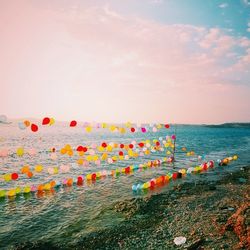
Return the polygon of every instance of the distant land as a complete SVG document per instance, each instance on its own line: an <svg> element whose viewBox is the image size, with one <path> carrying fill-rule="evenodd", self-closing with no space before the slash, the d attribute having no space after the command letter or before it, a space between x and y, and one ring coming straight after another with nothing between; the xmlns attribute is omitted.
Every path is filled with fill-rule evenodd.
<svg viewBox="0 0 250 250"><path fill-rule="evenodd" d="M204 125L205 127L214 128L250 128L250 123L223 123L225 124L211 125Z"/></svg>

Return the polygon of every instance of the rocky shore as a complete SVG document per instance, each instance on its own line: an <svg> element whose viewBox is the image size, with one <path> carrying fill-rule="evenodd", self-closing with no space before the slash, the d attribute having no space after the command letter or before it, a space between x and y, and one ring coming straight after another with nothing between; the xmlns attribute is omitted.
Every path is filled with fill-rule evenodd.
<svg viewBox="0 0 250 250"><path fill-rule="evenodd" d="M174 187L163 193L154 195L148 198L136 198L129 200L116 203L113 205L112 209L121 214L126 218L124 222L110 229L94 232L87 235L80 239L75 245L67 246L55 246L45 242L40 242L19 246L15 249L186 249L190 250L195 249L250 249L250 192L249 179L250 165L240 169L215 182L209 182L203 181L194 185L187 183L180 184L176 183ZM174 240L177 236L182 236L186 238L186 242L179 246L175 245Z"/></svg>

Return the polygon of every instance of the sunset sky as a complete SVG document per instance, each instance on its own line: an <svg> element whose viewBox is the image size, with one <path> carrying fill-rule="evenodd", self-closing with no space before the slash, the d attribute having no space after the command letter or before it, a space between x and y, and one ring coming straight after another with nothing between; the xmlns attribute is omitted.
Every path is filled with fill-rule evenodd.
<svg viewBox="0 0 250 250"><path fill-rule="evenodd" d="M0 8L0 113L12 118L30 117L41 118L45 116L53 117L57 120L69 120L119 122L131 121L136 122L210 123L238 122L246 122L250 120L250 0L221 1L179 0L76 0L36 0L24 1L1 0Z"/></svg>

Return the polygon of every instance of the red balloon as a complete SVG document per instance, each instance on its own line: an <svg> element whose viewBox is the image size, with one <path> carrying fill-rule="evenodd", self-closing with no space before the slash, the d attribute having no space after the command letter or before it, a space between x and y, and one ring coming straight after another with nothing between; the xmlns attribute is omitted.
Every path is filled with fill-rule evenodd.
<svg viewBox="0 0 250 250"><path fill-rule="evenodd" d="M104 141L102 144L102 147L106 148L107 146L107 145Z"/></svg>
<svg viewBox="0 0 250 250"><path fill-rule="evenodd" d="M124 148L124 144L120 144L120 148Z"/></svg>
<svg viewBox="0 0 250 250"><path fill-rule="evenodd" d="M129 144L129 148L131 149L135 146L133 144Z"/></svg>
<svg viewBox="0 0 250 250"><path fill-rule="evenodd" d="M169 124L165 124L165 128L167 129L171 127L170 126Z"/></svg>
<svg viewBox="0 0 250 250"><path fill-rule="evenodd" d="M96 178L96 174L94 172L92 175L92 180L95 180Z"/></svg>
<svg viewBox="0 0 250 250"><path fill-rule="evenodd" d="M123 156L124 155L122 151L119 151L119 156Z"/></svg>
<svg viewBox="0 0 250 250"><path fill-rule="evenodd" d="M138 145L141 147L145 146L144 145L144 143L140 142Z"/></svg>
<svg viewBox="0 0 250 250"><path fill-rule="evenodd" d="M70 123L70 127L75 127L77 124L78 123L74 120L73 119Z"/></svg>
<svg viewBox="0 0 250 250"><path fill-rule="evenodd" d="M38 130L38 126L35 124L31 124L31 129L33 132L37 132Z"/></svg>
<svg viewBox="0 0 250 250"><path fill-rule="evenodd" d="M51 118L45 117L42 122L42 125L46 125L50 123L50 119Z"/></svg>
<svg viewBox="0 0 250 250"><path fill-rule="evenodd" d="M18 178L18 174L16 173L12 173L11 176L12 180L17 180Z"/></svg>
<svg viewBox="0 0 250 250"><path fill-rule="evenodd" d="M154 181L150 181L150 186L151 188L155 187L155 182Z"/></svg>
<svg viewBox="0 0 250 250"><path fill-rule="evenodd" d="M82 146L78 146L76 150L79 152L80 151L84 151L84 147Z"/></svg>
<svg viewBox="0 0 250 250"><path fill-rule="evenodd" d="M160 142L158 140L156 143L156 146L160 146Z"/></svg>
<svg viewBox="0 0 250 250"><path fill-rule="evenodd" d="M83 177L82 176L78 176L77 179L77 185L82 185L83 183Z"/></svg>
<svg viewBox="0 0 250 250"><path fill-rule="evenodd" d="M177 179L178 176L178 172L174 172L172 175L172 177L173 179Z"/></svg>
<svg viewBox="0 0 250 250"><path fill-rule="evenodd" d="M133 134L135 132L135 128L131 127L133 128L130 129Z"/></svg>
<svg viewBox="0 0 250 250"><path fill-rule="evenodd" d="M83 152L87 152L88 150L88 148L87 147L83 147Z"/></svg>

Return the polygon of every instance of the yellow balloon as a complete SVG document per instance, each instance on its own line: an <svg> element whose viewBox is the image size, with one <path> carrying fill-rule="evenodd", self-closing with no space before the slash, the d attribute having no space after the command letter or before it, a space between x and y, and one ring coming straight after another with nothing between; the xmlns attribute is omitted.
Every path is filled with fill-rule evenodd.
<svg viewBox="0 0 250 250"><path fill-rule="evenodd" d="M92 178L91 179L91 174L87 174L86 178L88 179L86 180L91 180Z"/></svg>
<svg viewBox="0 0 250 250"><path fill-rule="evenodd" d="M59 170L58 167L54 167L54 174L58 174Z"/></svg>
<svg viewBox="0 0 250 250"><path fill-rule="evenodd" d="M37 172L41 172L43 170L43 166L41 165L36 165L35 168L36 173Z"/></svg>
<svg viewBox="0 0 250 250"><path fill-rule="evenodd" d="M83 165L84 160L81 158L77 160L77 164L79 165Z"/></svg>
<svg viewBox="0 0 250 250"><path fill-rule="evenodd" d="M108 158L108 154L107 153L103 153L101 157L101 161L102 159L103 161L107 159Z"/></svg>
<svg viewBox="0 0 250 250"><path fill-rule="evenodd" d="M5 174L4 176L4 180L8 182L9 181L11 180L11 174Z"/></svg>
<svg viewBox="0 0 250 250"><path fill-rule="evenodd" d="M107 124L106 123L102 123L102 128L107 128Z"/></svg>
<svg viewBox="0 0 250 250"><path fill-rule="evenodd" d="M110 145L108 145L106 149L107 149L108 152L111 152L113 149L114 148Z"/></svg>
<svg viewBox="0 0 250 250"><path fill-rule="evenodd" d="M54 118L50 118L49 126L50 124L50 126L54 124L55 123L55 119Z"/></svg>
<svg viewBox="0 0 250 250"><path fill-rule="evenodd" d="M32 189L28 186L26 186L25 188L24 186L23 192L25 193L29 193L31 190Z"/></svg>
<svg viewBox="0 0 250 250"><path fill-rule="evenodd" d="M126 133L126 129L122 127L119 129L119 130L121 134L122 134Z"/></svg>
<svg viewBox="0 0 250 250"><path fill-rule="evenodd" d="M88 126L85 128L86 132L88 132L88 133L92 131L92 127Z"/></svg>
<svg viewBox="0 0 250 250"><path fill-rule="evenodd" d="M120 158L118 159L123 160L124 158L124 156L122 155L118 157Z"/></svg>
<svg viewBox="0 0 250 250"><path fill-rule="evenodd" d="M16 195L16 193L15 189L12 189L8 191L7 195L10 197L12 197Z"/></svg>
<svg viewBox="0 0 250 250"><path fill-rule="evenodd" d="M16 194L20 194L21 192L21 188L20 187L16 187L15 192L16 190Z"/></svg>
<svg viewBox="0 0 250 250"><path fill-rule="evenodd" d="M99 160L99 156L98 155L94 155L93 157L93 161L95 161Z"/></svg>
<svg viewBox="0 0 250 250"><path fill-rule="evenodd" d="M65 147L65 148L67 151L72 150L71 145L70 144L66 144Z"/></svg>
<svg viewBox="0 0 250 250"><path fill-rule="evenodd" d="M237 154L236 156L235 154L233 157L233 160L237 160L238 158Z"/></svg>
<svg viewBox="0 0 250 250"><path fill-rule="evenodd" d="M93 159L92 155L88 155L87 157L86 155L86 160L88 161L92 161Z"/></svg>
<svg viewBox="0 0 250 250"><path fill-rule="evenodd" d="M50 183L46 183L44 186L44 190L46 190L47 191L51 189L51 184Z"/></svg>
<svg viewBox="0 0 250 250"><path fill-rule="evenodd" d="M22 148L18 148L16 152L18 156L23 156L24 152L24 149Z"/></svg>

